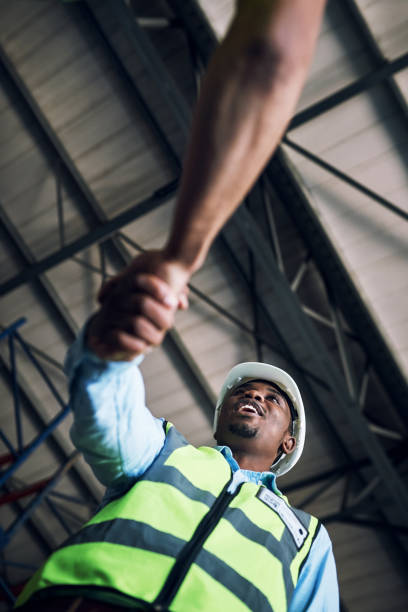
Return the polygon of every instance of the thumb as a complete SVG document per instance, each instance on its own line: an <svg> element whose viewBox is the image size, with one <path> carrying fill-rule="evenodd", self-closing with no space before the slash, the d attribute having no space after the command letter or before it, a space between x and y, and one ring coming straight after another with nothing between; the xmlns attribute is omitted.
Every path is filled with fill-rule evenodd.
<svg viewBox="0 0 408 612"><path fill-rule="evenodd" d="M178 297L178 309L181 310L187 310L189 305L188 294L189 292L188 287L185 287L180 293Z"/></svg>

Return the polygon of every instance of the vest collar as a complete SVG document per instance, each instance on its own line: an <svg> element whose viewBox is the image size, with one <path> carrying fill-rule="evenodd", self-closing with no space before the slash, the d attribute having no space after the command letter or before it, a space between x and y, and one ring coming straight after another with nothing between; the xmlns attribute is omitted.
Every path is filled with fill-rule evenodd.
<svg viewBox="0 0 408 612"><path fill-rule="evenodd" d="M243 476L245 481L258 483L262 484L279 496L283 496L278 488L276 482L276 475L272 472L269 471L265 472L259 472L248 470L242 470L233 456L231 449L226 445L218 446L213 447L222 454L229 464L233 472L240 470Z"/></svg>

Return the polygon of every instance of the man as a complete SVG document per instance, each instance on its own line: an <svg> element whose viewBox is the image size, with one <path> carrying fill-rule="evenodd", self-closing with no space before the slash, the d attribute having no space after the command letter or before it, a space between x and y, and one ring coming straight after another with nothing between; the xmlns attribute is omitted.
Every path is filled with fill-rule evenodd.
<svg viewBox="0 0 408 612"><path fill-rule="evenodd" d="M193 449L171 425L153 417L144 405L144 387L138 367L142 354L159 343L172 325L177 308L187 308L186 285L194 271L200 267L216 234L248 191L277 145L295 107L310 61L325 0L241 0L228 34L210 64L197 107L172 228L165 248L139 256L127 269L101 288L99 309L70 351L67 363L74 418L72 438L108 490L102 509L67 545L54 553L20 596L17 605L33 610L103 611L129 607L156 610L291 610L338 610L338 600L334 564L327 534L314 518L290 508L275 485L276 475L289 469L301 454L305 426L302 402L295 383L286 373L265 364L243 364L230 373L216 409L216 449Z"/></svg>
<svg viewBox="0 0 408 612"><path fill-rule="evenodd" d="M26 610L76 610L80 612L105 612L129 608L150 610L205 611L337 611L338 599L335 567L328 534L315 518L291 508L276 486L276 476L287 472L298 460L302 451L305 432L305 417L301 395L293 379L280 369L263 363L243 363L232 369L223 386L216 406L214 427L217 447L193 448L166 420L154 418L145 406L142 380L137 365L139 358L129 362L105 362L86 350L82 334L70 351L67 367L71 375L71 401L75 419L71 435L101 481L109 487L102 509L74 536L50 558L29 584L18 603L23 605L29 596L33 597Z"/></svg>

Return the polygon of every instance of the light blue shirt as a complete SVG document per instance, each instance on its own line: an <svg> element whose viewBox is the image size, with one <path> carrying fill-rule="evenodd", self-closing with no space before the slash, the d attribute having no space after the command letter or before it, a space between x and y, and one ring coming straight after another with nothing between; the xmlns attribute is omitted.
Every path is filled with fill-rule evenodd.
<svg viewBox="0 0 408 612"><path fill-rule="evenodd" d="M139 367L142 357L130 362L112 362L102 361L83 347L83 331L68 352L65 367L69 378L71 407L74 414L74 423L71 429L71 437L75 445L84 455L99 481L107 487L104 503L126 491L134 480L145 472L159 453L164 443L163 419L155 418L145 405L145 395L143 379ZM301 571L288 612L339 612L339 598L336 571L331 543L326 529L322 526L311 548L308 558ZM235 475L234 482L245 480L263 484L280 496L275 475L270 472L255 472L240 469L229 447L217 447L226 459Z"/></svg>

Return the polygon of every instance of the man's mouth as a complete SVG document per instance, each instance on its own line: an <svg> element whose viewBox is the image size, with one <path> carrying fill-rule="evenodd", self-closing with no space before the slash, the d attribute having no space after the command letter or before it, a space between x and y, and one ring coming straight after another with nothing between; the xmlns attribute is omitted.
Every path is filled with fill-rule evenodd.
<svg viewBox="0 0 408 612"><path fill-rule="evenodd" d="M242 399L237 403L236 409L240 412L244 412L250 414L255 414L260 416L264 416L264 412L260 404L254 400Z"/></svg>

